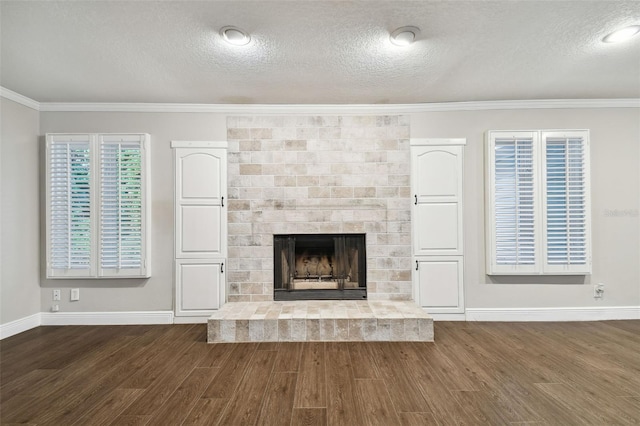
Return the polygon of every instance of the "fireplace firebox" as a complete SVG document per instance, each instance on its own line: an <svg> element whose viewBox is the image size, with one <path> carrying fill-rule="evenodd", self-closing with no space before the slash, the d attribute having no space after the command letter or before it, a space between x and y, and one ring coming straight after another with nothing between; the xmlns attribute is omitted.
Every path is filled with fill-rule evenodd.
<svg viewBox="0 0 640 426"><path fill-rule="evenodd" d="M366 299L366 271L365 234L288 234L286 235L274 235L274 300Z"/></svg>

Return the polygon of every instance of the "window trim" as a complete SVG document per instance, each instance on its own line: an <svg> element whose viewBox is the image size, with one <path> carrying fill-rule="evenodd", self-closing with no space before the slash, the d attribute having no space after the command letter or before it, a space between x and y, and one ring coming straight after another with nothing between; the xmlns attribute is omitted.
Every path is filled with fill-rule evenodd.
<svg viewBox="0 0 640 426"><path fill-rule="evenodd" d="M569 130L524 130L510 131L492 130L486 132L485 145L485 207L486 275L587 275L591 274L592 262L590 177L590 135L589 130L583 129ZM585 265L547 265L547 221L546 204L547 200L546 185L547 181L546 172L546 153L548 137L577 137L582 137L584 141L585 209L586 255L587 259ZM495 182L495 142L497 138L523 138L530 137L533 141L532 151L533 171L534 215L534 244L535 261L533 265L498 265L496 257L496 206L494 202L496 193Z"/></svg>
<svg viewBox="0 0 640 426"><path fill-rule="evenodd" d="M120 278L148 278L151 274L151 203L150 158L149 151L150 135L145 133L102 133L98 134L60 133L46 133L45 176L46 204L45 208L46 260L46 279L97 279ZM102 268L101 261L101 211L101 149L104 139L120 138L130 142L140 143L141 157L141 258L141 267L133 269ZM88 141L89 145L90 193L90 233L91 239L89 268L81 269L51 269L52 242L51 233L52 200L51 181L51 154L52 144L56 142L72 142L74 141Z"/></svg>

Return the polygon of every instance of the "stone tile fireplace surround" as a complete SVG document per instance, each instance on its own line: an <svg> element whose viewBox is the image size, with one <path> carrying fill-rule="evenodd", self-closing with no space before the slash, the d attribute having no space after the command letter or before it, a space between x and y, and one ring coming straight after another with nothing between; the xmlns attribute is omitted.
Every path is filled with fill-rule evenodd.
<svg viewBox="0 0 640 426"><path fill-rule="evenodd" d="M229 117L227 121L229 201L228 228L228 266L229 302L260 302L273 300L273 234L366 233L367 273L367 299L372 300L390 300L407 301L412 299L411 256L409 118L405 116L328 116L249 116Z"/></svg>

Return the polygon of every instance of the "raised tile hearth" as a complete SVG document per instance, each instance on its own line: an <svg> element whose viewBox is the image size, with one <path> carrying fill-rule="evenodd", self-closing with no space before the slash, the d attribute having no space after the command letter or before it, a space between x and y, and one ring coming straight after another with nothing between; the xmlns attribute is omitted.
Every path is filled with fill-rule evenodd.
<svg viewBox="0 0 640 426"><path fill-rule="evenodd" d="M239 342L286 341L434 341L433 319L413 302L378 300L352 301L348 300L336 301L311 301L236 302L226 304L208 320L208 343Z"/></svg>

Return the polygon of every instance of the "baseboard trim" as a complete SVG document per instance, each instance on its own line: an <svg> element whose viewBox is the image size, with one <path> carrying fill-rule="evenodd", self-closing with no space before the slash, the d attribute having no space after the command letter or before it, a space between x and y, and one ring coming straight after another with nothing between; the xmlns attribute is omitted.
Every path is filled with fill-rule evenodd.
<svg viewBox="0 0 640 426"><path fill-rule="evenodd" d="M633 320L640 319L640 306L624 306L614 307L571 307L549 308L470 308L466 309L466 321L498 321L511 322L556 321L560 322L565 321L592 321L615 320Z"/></svg>
<svg viewBox="0 0 640 426"><path fill-rule="evenodd" d="M480 321L495 322L574 321L633 320L640 320L640 306L623 306L621 307L572 307L550 308L468 308L464 314L430 314L435 321ZM38 313L0 325L0 340L4 339L40 326L55 325L141 325L195 323L206 323L207 317L175 317L172 311L129 311L125 312L46 312Z"/></svg>
<svg viewBox="0 0 640 426"><path fill-rule="evenodd" d="M432 313L427 311L429 310L425 310L433 319L435 321L466 321L466 315L463 313Z"/></svg>
<svg viewBox="0 0 640 426"><path fill-rule="evenodd" d="M0 340L4 339L23 332L37 327L41 325L41 314L39 311L38 313L12 321L0 325Z"/></svg>
<svg viewBox="0 0 640 426"><path fill-rule="evenodd" d="M195 317L181 316L183 317L174 316L173 321L174 324L205 324L208 322L209 316L193 316Z"/></svg>
<svg viewBox="0 0 640 426"><path fill-rule="evenodd" d="M172 311L127 311L123 312L43 312L41 324L46 326L49 325L141 325L164 324L173 324L174 317Z"/></svg>

